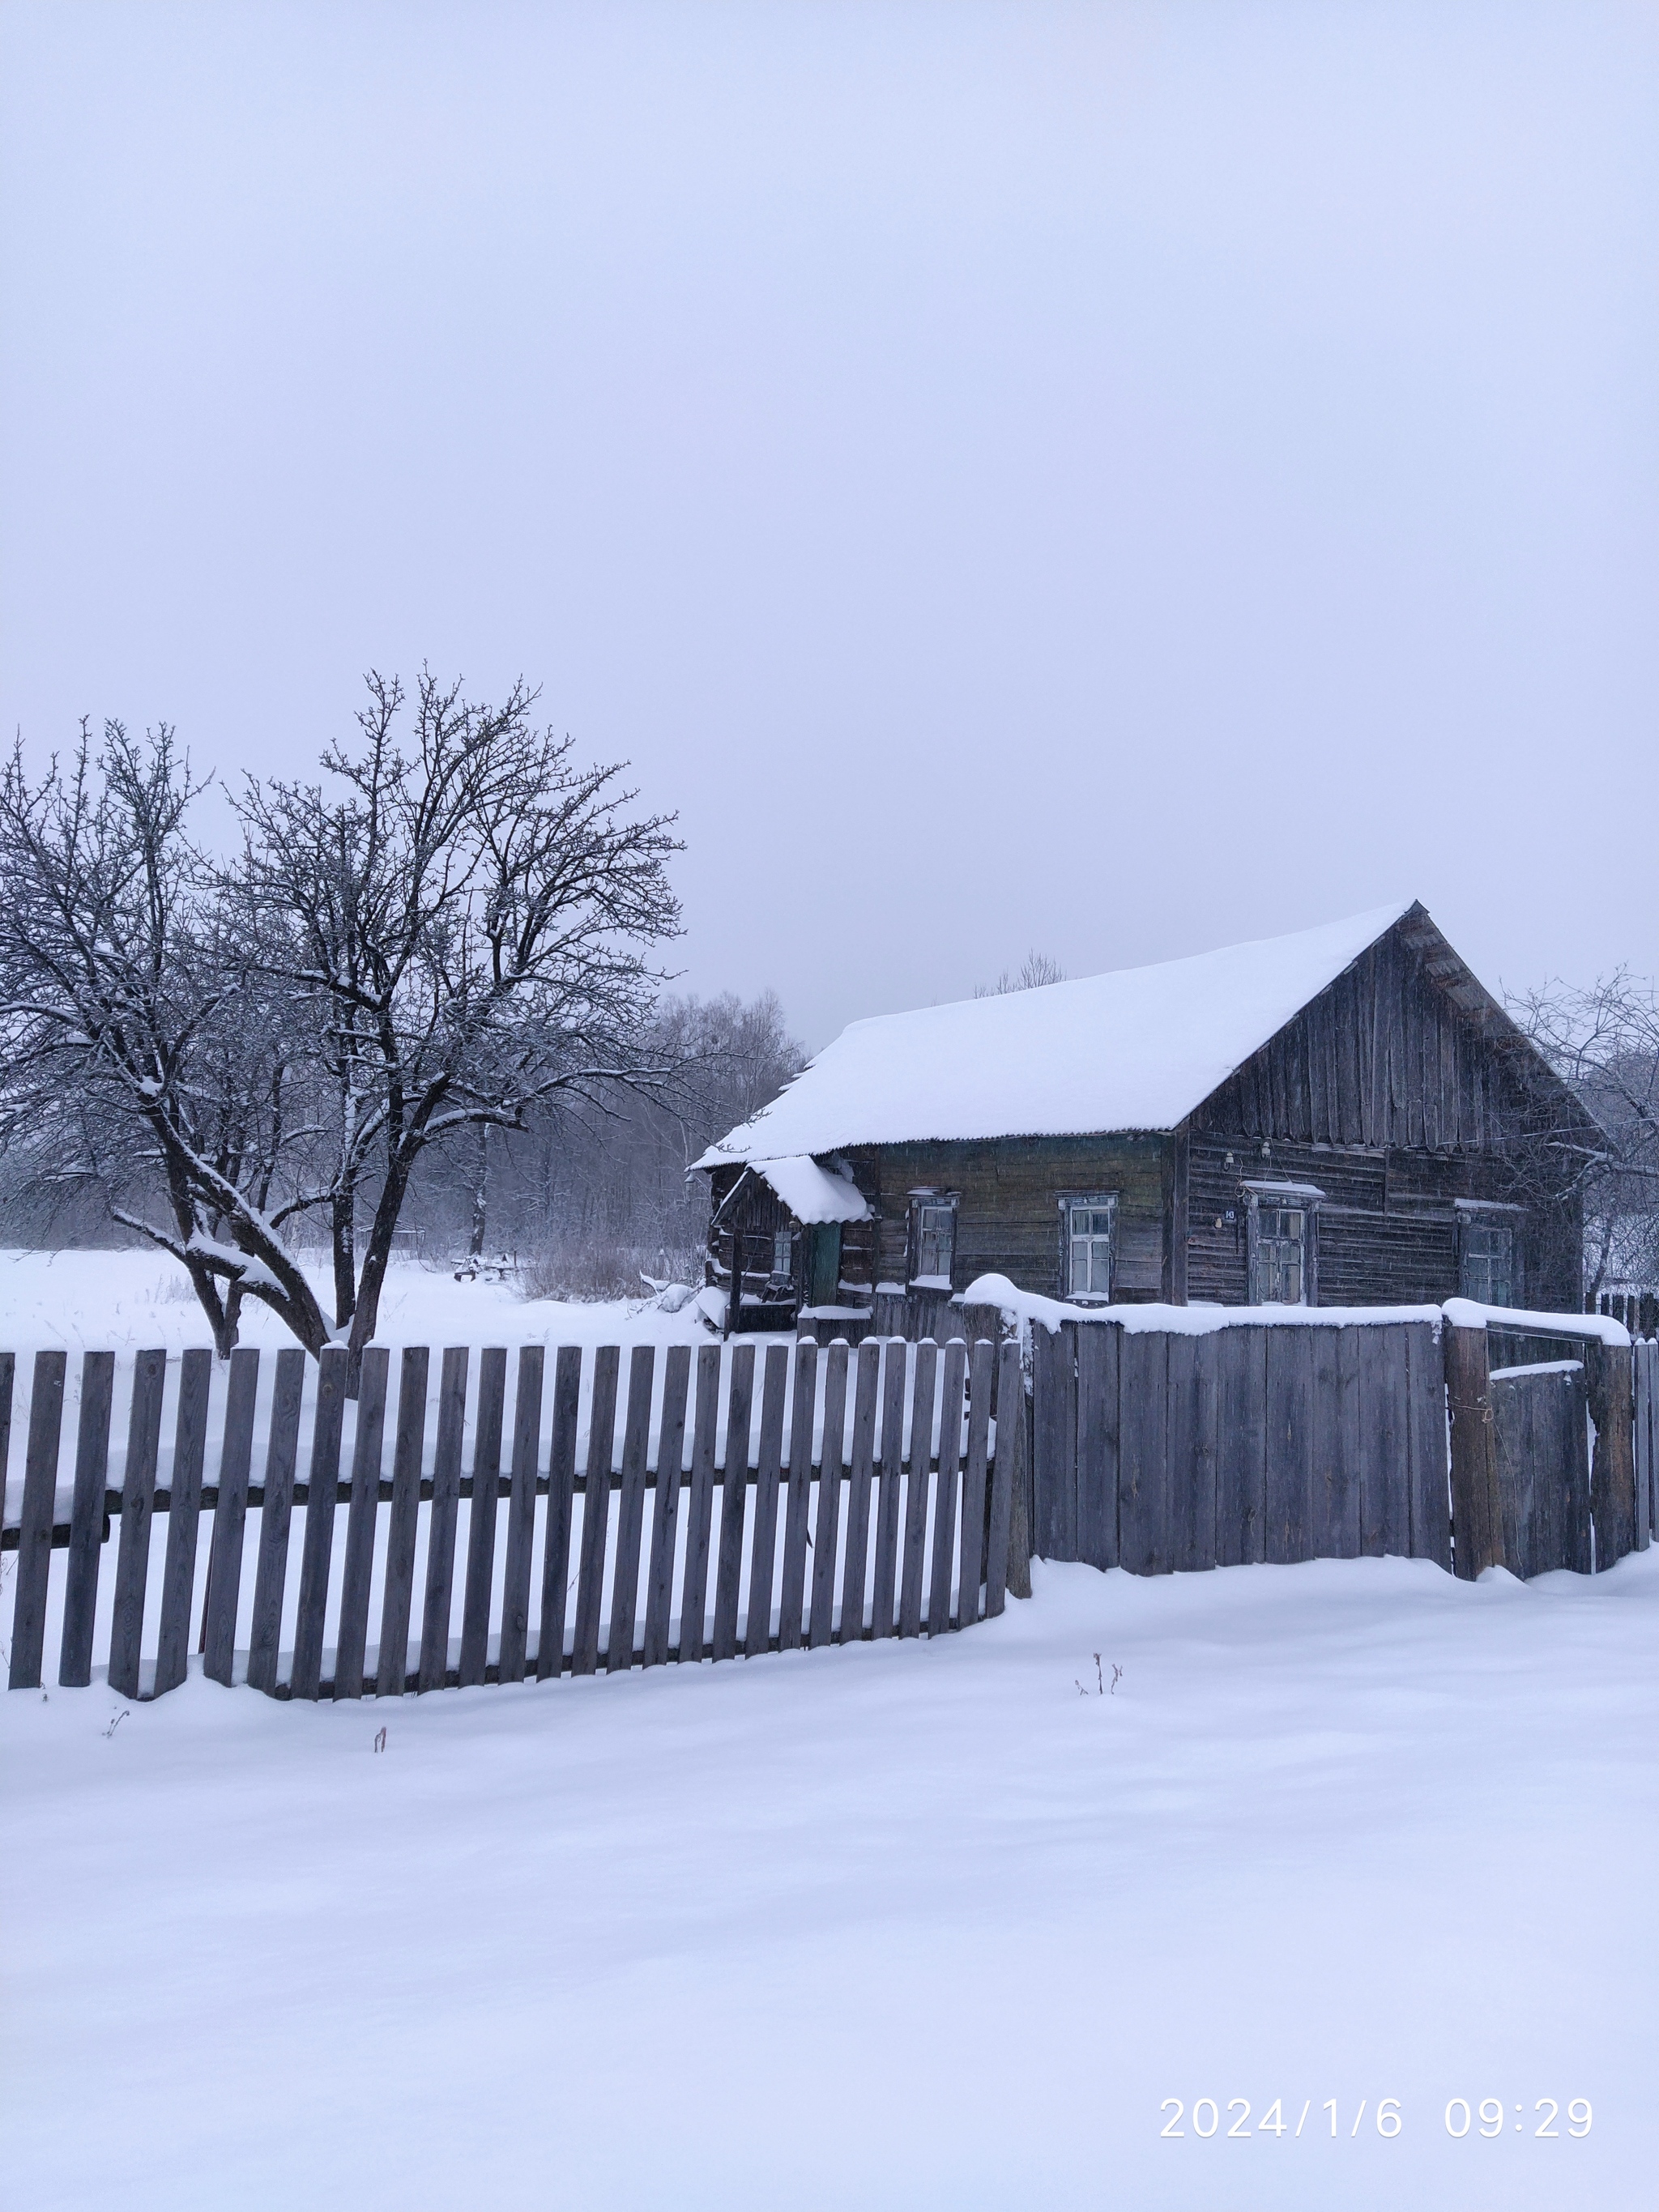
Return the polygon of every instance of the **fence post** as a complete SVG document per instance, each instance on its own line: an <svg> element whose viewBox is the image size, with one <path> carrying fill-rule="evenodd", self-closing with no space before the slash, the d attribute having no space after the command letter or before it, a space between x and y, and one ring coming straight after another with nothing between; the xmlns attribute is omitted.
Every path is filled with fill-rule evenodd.
<svg viewBox="0 0 1659 2212"><path fill-rule="evenodd" d="M1636 1540L1635 1476L1632 1447L1633 1417L1632 1364L1629 1352L1594 1340L1587 1346L1585 1368L1590 1412L1596 1430L1591 1472L1591 1506L1595 1540L1595 1570L1602 1572L1634 1547Z"/></svg>
<svg viewBox="0 0 1659 2212"><path fill-rule="evenodd" d="M1492 1411L1487 1339L1485 1328L1456 1327L1448 1322L1443 1331L1445 1373L1450 1413L1451 1482L1454 1528L1455 1571L1460 1578L1473 1580L1487 1566L1505 1565L1496 1442Z"/></svg>

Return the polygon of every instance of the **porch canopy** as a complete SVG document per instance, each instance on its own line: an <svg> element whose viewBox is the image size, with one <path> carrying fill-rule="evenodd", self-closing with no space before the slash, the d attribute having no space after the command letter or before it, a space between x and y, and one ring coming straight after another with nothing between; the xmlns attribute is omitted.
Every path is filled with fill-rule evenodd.
<svg viewBox="0 0 1659 2212"><path fill-rule="evenodd" d="M751 1172L767 1182L795 1219L805 1226L861 1221L871 1218L868 1204L848 1175L826 1169L806 1154L748 1163Z"/></svg>

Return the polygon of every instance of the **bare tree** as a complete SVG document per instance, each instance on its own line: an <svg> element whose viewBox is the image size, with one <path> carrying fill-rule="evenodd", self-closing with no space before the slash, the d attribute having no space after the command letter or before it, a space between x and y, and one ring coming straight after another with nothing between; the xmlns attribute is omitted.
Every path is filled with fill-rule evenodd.
<svg viewBox="0 0 1659 2212"><path fill-rule="evenodd" d="M976 984L973 994L975 999L1011 994L1067 980L1066 968L1058 961L1033 949L1026 957L1016 975L1004 969L994 985Z"/></svg>
<svg viewBox="0 0 1659 2212"><path fill-rule="evenodd" d="M1510 1000L1509 1010L1600 1126L1594 1139L1563 1132L1552 1141L1563 1182L1583 1192L1586 1211L1586 1290L1594 1296L1608 1281L1659 1283L1659 1002L1653 984L1621 968L1585 989L1557 981Z"/></svg>
<svg viewBox="0 0 1659 2212"><path fill-rule="evenodd" d="M577 766L569 741L532 724L535 695L520 683L500 708L473 704L422 671L413 699L409 753L396 742L405 696L398 680L371 674L357 746L324 756L328 785L253 782L238 805L246 840L240 864L223 878L224 896L243 913L249 941L286 949L261 956L264 974L313 1006L330 1096L328 1156L296 1204L326 1217L333 1260L337 1330L357 1350L369 1339L410 1178L423 1155L465 1137L476 1152L479 1128L523 1129L532 1107L563 1097L602 1100L613 1087L648 1088L668 1073L642 1041L660 979L641 949L677 933L679 911L665 875L672 817L630 815L636 793L621 787L619 768Z"/></svg>
<svg viewBox="0 0 1659 2212"><path fill-rule="evenodd" d="M100 1187L117 1223L175 1256L187 1270L222 1357L234 1343L244 1297L264 1302L314 1351L326 1334L313 1295L268 1210L288 1155L299 1136L291 1109L305 1042L289 995L275 991L228 932L205 861L186 832L189 810L199 790L168 726L139 742L111 721L95 757L86 726L67 769L54 757L41 780L32 782L19 745L0 775L0 1139L27 1159L38 1181Z"/></svg>

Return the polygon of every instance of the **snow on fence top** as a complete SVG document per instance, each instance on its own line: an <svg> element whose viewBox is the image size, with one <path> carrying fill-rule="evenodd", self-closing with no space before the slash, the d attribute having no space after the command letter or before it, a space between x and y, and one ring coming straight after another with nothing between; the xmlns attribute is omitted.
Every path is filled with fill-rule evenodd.
<svg viewBox="0 0 1659 2212"><path fill-rule="evenodd" d="M1320 1307L1280 1304L1264 1307L1180 1306L1157 1303L1083 1307L1018 1289L1007 1277L992 1273L979 1278L961 1295L960 1304L994 1306L1012 1323L1041 1323L1051 1334L1066 1322L1110 1322L1131 1334L1158 1333L1200 1335L1227 1328L1250 1325L1335 1327L1426 1322L1439 1328L1443 1310L1437 1305Z"/></svg>
<svg viewBox="0 0 1659 2212"><path fill-rule="evenodd" d="M1566 1315L1484 1305L1458 1297L1446 1302L1443 1312L1453 1327L1496 1328L1521 1334L1550 1336L1580 1336L1616 1348L1628 1348L1632 1341L1627 1328L1610 1316L1597 1315Z"/></svg>
<svg viewBox="0 0 1659 2212"><path fill-rule="evenodd" d="M1171 1129L1409 910L1409 900L1304 933L1180 960L992 997L862 1020L850 1025L767 1108L704 1152L696 1167L828 1153L844 1145Z"/></svg>

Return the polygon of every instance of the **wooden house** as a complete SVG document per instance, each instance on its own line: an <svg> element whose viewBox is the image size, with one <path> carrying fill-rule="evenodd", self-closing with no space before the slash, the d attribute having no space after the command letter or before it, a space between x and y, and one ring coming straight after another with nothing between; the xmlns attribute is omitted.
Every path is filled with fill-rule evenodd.
<svg viewBox="0 0 1659 2212"><path fill-rule="evenodd" d="M1437 1302L1461 1292L1488 1304L1576 1310L1581 1301L1583 1221L1573 1170L1599 1142L1595 1123L1415 902L1292 936L1162 964L853 1024L769 1107L703 1154L712 1200L705 1303L744 1328L803 1328L828 1334L932 1333L948 1299L987 1272L1077 1304L1147 1301L1354 1305Z"/></svg>

